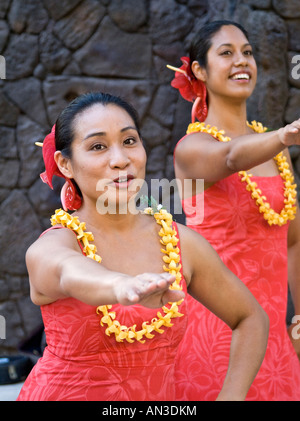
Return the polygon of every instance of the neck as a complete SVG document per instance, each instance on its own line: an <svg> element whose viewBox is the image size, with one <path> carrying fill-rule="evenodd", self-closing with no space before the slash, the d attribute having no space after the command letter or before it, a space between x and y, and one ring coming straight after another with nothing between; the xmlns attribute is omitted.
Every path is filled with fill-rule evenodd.
<svg viewBox="0 0 300 421"><path fill-rule="evenodd" d="M213 97L209 104L208 114L205 123L210 125L215 126L220 130L224 130L226 135L232 138L244 135L249 133L249 129L246 123L247 117L246 101L235 100L228 101L228 99L222 98L215 99Z"/></svg>
<svg viewBox="0 0 300 421"><path fill-rule="evenodd" d="M123 211L117 212L108 212L103 214L99 213L95 205L90 205L84 201L81 207L74 215L78 217L81 222L85 222L87 226L95 230L101 229L101 231L115 232L123 232L132 231L136 225L140 220L140 213L137 209L134 213L132 209L124 208Z"/></svg>

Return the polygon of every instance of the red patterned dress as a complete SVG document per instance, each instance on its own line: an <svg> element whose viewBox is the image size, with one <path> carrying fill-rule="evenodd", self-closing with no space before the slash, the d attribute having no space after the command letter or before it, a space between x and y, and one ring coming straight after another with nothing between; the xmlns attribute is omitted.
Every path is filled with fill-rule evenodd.
<svg viewBox="0 0 300 421"><path fill-rule="evenodd" d="M41 307L47 342L43 357L39 359L24 383L18 398L19 401L153 401L170 401L175 400L175 389L174 368L177 349L186 329L187 321L186 300L179 307L179 312L185 316L172 319L173 326L168 328L163 326L164 334L154 333L155 337L151 339L145 339L145 343L116 342L114 335L109 336L105 335L105 327L100 327L100 317L96 313L96 307L85 304L73 298L65 298ZM139 305L123 306L118 304L113 306L111 310L116 312L117 319L123 324L130 326L136 324L138 331L144 321L153 319L157 313L157 309L149 309ZM186 287L185 282L182 275L181 283L186 293Z"/></svg>
<svg viewBox="0 0 300 421"><path fill-rule="evenodd" d="M247 400L300 400L300 364L287 333L286 324L287 296L287 240L288 224L281 226L269 226L261 215L245 184L236 173L216 183L198 196L183 201L183 208L186 214L186 224L207 239L216 250L227 267L243 281L267 313L270 320L270 330L267 351L262 365L247 395ZM222 386L228 366L231 337L231 331L224 323L191 297L188 295L189 321L186 335L179 348L176 371L177 385L177 400L215 400ZM280 212L283 207L283 181L280 175L272 177L252 177L274 210ZM198 212L194 213L196 201L198 205Z"/></svg>

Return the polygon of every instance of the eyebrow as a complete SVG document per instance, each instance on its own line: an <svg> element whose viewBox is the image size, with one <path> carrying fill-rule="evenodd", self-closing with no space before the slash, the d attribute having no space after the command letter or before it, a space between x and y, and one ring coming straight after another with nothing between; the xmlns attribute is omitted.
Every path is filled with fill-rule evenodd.
<svg viewBox="0 0 300 421"><path fill-rule="evenodd" d="M234 45L229 43L223 43L225 44L221 44L218 48L225 47L223 46L231 47ZM251 45L250 43L246 43L241 47L251 46Z"/></svg>
<svg viewBox="0 0 300 421"><path fill-rule="evenodd" d="M89 134L86 136L85 136L83 140L85 140L92 137L99 136L105 136L107 133L103 131L99 132L96 132ZM122 133L129 130L136 130L134 131L138 132L137 128L134 126L128 126L123 128L119 131Z"/></svg>

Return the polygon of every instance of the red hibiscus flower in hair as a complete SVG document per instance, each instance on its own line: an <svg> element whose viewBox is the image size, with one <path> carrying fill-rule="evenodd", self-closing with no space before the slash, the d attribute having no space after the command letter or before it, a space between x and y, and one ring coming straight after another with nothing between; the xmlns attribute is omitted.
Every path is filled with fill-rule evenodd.
<svg viewBox="0 0 300 421"><path fill-rule="evenodd" d="M65 179L66 181L61 191L61 200L64 210L76 210L80 208L82 200L76 189L76 188L73 182L62 174L57 165L54 158L54 155L56 151L55 138L55 124L50 133L46 136L42 145L42 150L45 167L45 172L41 173L40 176L43 182L49 185L52 190L53 188L52 180L54 175Z"/></svg>
<svg viewBox="0 0 300 421"><path fill-rule="evenodd" d="M53 188L52 180L54 175L65 178L58 168L56 163L54 159L54 154L56 150L55 141L55 124L51 131L45 138L43 144L42 150L45 167L45 172L41 173L40 176L43 182L49 185L52 190Z"/></svg>
<svg viewBox="0 0 300 421"><path fill-rule="evenodd" d="M170 69L175 70L175 77L172 81L170 85L177 89L178 89L182 97L187 100L194 103L192 110L192 122L194 122L196 116L199 121L204 121L207 115L207 106L206 99L207 93L205 84L194 76L191 70L190 61L189 57L180 57L183 64L180 68L175 68L171 66L168 66Z"/></svg>

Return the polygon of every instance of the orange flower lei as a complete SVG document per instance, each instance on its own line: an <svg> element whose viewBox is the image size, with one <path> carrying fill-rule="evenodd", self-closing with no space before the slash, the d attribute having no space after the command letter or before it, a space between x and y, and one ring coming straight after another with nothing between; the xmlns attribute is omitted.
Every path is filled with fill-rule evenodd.
<svg viewBox="0 0 300 421"><path fill-rule="evenodd" d="M116 313L109 310L113 307L109 305L98 306L96 310L97 314L103 313L99 324L102 326L106 325L105 334L109 336L113 333L117 342L122 342L125 340L130 343L137 341L143 343L145 342L144 337L150 339L154 337L153 332L164 333L163 327L172 327L171 319L183 316L179 311L178 307L183 300L180 301L171 303L162 307L163 316L161 312L157 312L157 317L153 318L150 323L148 321L142 322L142 330L136 330L136 325L129 327L122 325L116 318ZM179 253L179 249L177 246L178 241L175 230L172 226L172 215L162 208L158 212L154 212L151 208L146 208L143 213L153 215L157 223L162 226L159 232L160 241L166 248L161 250L163 253L163 261L169 265L163 265L163 269L176 277L175 281L170 287L170 289L182 290L180 283L182 277L180 270L181 269ZM81 223L77 217L74 217L61 209L57 209L51 219L51 225L59 224L74 231L77 235L77 239L83 244L83 250L87 257L101 263L101 257L96 254L97 250L95 245L89 243L94 240L93 233L84 231L86 228L85 223Z"/></svg>
<svg viewBox="0 0 300 421"><path fill-rule="evenodd" d="M255 182L251 181L252 175L247 173L246 171L238 171L242 182L246 182L246 189L251 192L251 196L255 201L259 208L259 212L262 213L264 218L270 226L274 224L280 226L286 224L288 220L292 220L295 218L297 197L296 184L293 184L294 178L289 168L289 165L285 156L281 152L274 157L281 176L284 181L284 206L280 213L275 212L266 201L266 197L261 195L262 193ZM230 137L224 135L224 130L219 131L216 127L196 122L189 125L187 130L187 134L198 131L208 133L210 134L220 141L224 142L231 141ZM252 120L251 124L247 123L248 126L258 133L264 133L267 129L262 124Z"/></svg>

